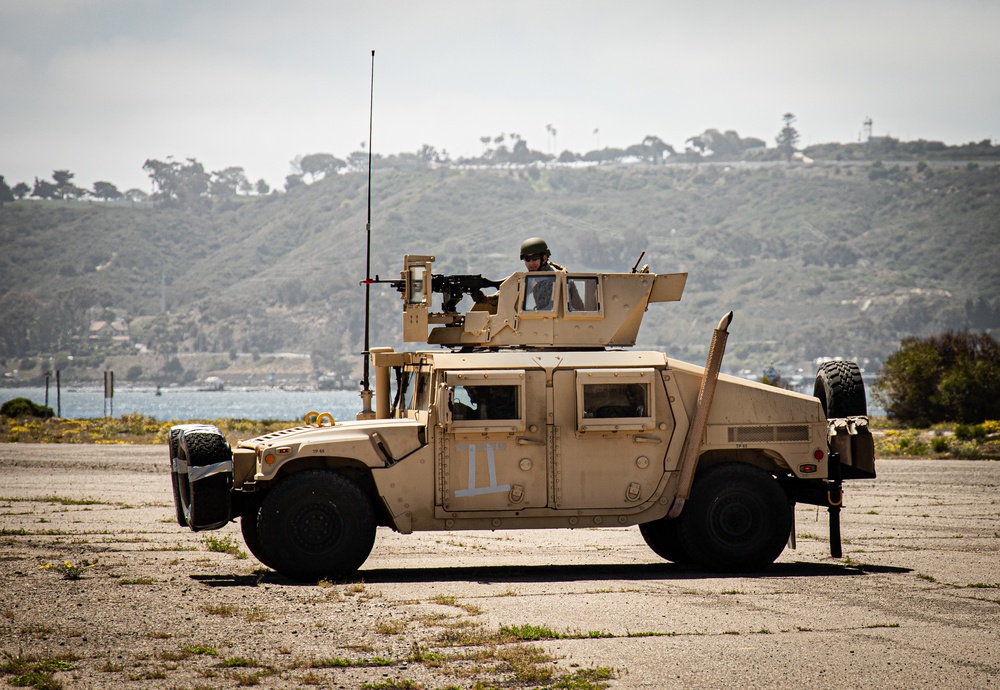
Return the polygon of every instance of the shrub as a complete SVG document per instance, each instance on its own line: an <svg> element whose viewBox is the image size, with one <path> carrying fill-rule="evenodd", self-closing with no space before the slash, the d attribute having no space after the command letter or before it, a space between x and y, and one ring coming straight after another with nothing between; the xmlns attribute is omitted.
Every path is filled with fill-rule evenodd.
<svg viewBox="0 0 1000 690"><path fill-rule="evenodd" d="M955 429L955 436L960 440L967 440L982 439L987 436L987 431L985 425L979 424L974 425L958 424Z"/></svg>
<svg viewBox="0 0 1000 690"><path fill-rule="evenodd" d="M55 416L51 407L45 407L37 404L27 398L20 397L4 402L0 407L0 415L13 418L29 417L50 417Z"/></svg>
<svg viewBox="0 0 1000 690"><path fill-rule="evenodd" d="M1000 417L1000 344L989 335L964 332L951 332L923 339L912 337L903 340L900 348L887 359L876 383L875 397L882 403L888 417L913 426L928 426L936 422L951 421L973 424Z"/></svg>

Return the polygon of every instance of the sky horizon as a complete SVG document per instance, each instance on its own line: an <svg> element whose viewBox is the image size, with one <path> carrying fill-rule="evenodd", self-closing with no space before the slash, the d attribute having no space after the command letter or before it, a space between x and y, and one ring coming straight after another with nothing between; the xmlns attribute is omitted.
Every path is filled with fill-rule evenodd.
<svg viewBox="0 0 1000 690"><path fill-rule="evenodd" d="M989 76L1000 62L1000 43L993 34L1000 21L1000 5L981 0L818 3L768 0L750 4L726 0L701 6L660 0L509 2L291 0L281 5L255 0L238 4L189 0L0 0L0 64L6 83L0 94L0 173L9 185L51 178L52 170L69 169L77 185L90 189L97 180L152 191L143 161L195 158L209 171L241 166L252 183L261 178L280 189L296 155L325 152L344 158L368 141L372 49L375 53L373 152L384 155L416 151L425 143L456 158L481 154L481 136L518 133L532 149L550 153L630 146L653 134L682 151L687 139L714 127L774 143L785 112L794 112L801 145L859 141L865 118L873 119L873 135L961 144L1000 137L1000 79Z"/></svg>

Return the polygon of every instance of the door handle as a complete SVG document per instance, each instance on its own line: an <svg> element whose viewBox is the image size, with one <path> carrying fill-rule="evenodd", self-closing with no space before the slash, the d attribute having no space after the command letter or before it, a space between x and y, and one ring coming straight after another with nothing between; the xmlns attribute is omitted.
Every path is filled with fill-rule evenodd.
<svg viewBox="0 0 1000 690"><path fill-rule="evenodd" d="M545 441L532 439L525 437L518 437L516 442L519 446L532 445L545 445Z"/></svg>

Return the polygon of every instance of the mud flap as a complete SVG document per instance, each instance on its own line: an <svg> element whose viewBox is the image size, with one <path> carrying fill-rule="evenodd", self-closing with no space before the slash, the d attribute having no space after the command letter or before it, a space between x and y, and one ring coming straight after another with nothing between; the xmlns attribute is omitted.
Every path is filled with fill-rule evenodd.
<svg viewBox="0 0 1000 690"><path fill-rule="evenodd" d="M831 456L835 453L840 457L840 476L844 479L871 479L876 478L874 450L874 442L869 427L868 417L860 416L858 417L835 418L829 420L828 439Z"/></svg>
<svg viewBox="0 0 1000 690"><path fill-rule="evenodd" d="M842 558L842 548L840 514L843 501L842 484L842 470L843 466L835 452L829 455L830 463L829 479L830 483L827 493L827 504L829 516L829 529L830 553L833 558Z"/></svg>

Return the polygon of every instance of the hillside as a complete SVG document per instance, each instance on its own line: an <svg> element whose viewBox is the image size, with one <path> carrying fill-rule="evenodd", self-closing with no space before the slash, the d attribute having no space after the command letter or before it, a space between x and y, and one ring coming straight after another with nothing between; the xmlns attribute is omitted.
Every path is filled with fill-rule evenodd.
<svg viewBox="0 0 1000 690"><path fill-rule="evenodd" d="M516 251L523 238L542 234L553 249L553 259L577 271L628 271L642 253L654 272L690 272L684 301L651 307L640 335L642 344L694 362L704 359L711 330L725 311L735 310L726 368L759 371L773 363L786 373L802 367L811 378L812 359L830 355L857 358L873 372L903 337L964 328L996 328L1000 304L1000 165L889 165L860 163L805 166L773 164L599 166L586 168L376 171L372 187L372 274L396 278L405 253L434 253L438 272L475 273L498 279L521 267ZM209 202L185 210L142 204L60 201L19 201L0 208L0 356L7 370L30 368L32 356L54 357L64 370L96 373L116 347L87 338L91 322L122 317L132 340L117 351L140 344L157 356L136 379L163 378L171 357L187 352L250 353L311 353L315 369L357 378L363 339L367 175L350 172L273 195ZM372 288L372 344L401 345L398 294L385 285Z"/></svg>

